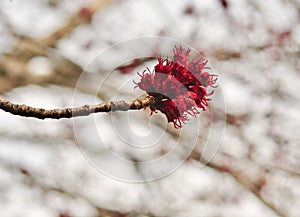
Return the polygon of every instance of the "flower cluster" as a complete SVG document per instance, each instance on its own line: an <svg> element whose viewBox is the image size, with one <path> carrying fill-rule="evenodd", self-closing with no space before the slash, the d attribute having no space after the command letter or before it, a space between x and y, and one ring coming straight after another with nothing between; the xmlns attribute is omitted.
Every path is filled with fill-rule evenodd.
<svg viewBox="0 0 300 217"><path fill-rule="evenodd" d="M138 73L141 78L139 82L135 82L136 86L145 91L151 96L155 97L155 102L150 106L151 114L158 110L165 114L169 122L173 122L175 128L181 128L183 123L188 120L188 116L196 116L199 112L199 108L203 110L208 106L209 97L213 92L207 94L207 87L216 88L217 75L211 74L205 71L210 68L207 67L207 60L203 57L190 61L189 60L190 49L186 50L180 46L173 48L173 60L168 59L158 58L158 63L152 72L148 69L141 74Z"/></svg>

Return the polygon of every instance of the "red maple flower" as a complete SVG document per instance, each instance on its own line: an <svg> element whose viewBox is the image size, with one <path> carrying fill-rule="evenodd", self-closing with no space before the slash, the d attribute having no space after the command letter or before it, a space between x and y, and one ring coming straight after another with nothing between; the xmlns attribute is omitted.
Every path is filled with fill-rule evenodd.
<svg viewBox="0 0 300 217"><path fill-rule="evenodd" d="M189 60L190 49L185 49L180 46L173 48L173 60L168 59L158 58L158 63L152 72L147 68L142 74L137 73L141 78L139 82L134 82L140 89L145 91L151 96L155 97L155 102L150 106L151 114L158 110L166 115L168 122L173 122L175 128L181 128L183 123L188 120L189 116L195 117L199 113L199 108L204 111L210 100L209 97L213 92L207 94L207 88L209 87L216 88L217 75L208 73L207 60L203 57L190 61Z"/></svg>

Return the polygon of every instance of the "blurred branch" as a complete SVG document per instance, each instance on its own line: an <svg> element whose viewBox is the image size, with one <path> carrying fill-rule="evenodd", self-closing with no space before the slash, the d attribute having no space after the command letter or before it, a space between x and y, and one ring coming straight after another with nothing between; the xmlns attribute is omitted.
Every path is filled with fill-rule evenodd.
<svg viewBox="0 0 300 217"><path fill-rule="evenodd" d="M8 28L12 35L18 38L18 41L15 49L11 52L3 55L0 61L0 93L3 93L16 87L23 86L30 84L36 84L41 85L50 83L75 87L78 78L83 70L78 64L64 58L56 64L54 64L53 70L49 75L43 76L31 74L28 70L28 61L35 56L40 56L49 57L51 60L49 53L49 47L54 47L57 41L71 33L79 25L89 21L87 16L91 17L96 11L102 8L110 2L110 0L98 0L96 1L92 1L86 6L82 8L79 12L69 19L66 25L58 29L42 40L35 40L25 36L20 36L14 33L8 22L6 21ZM71 78L74 78L71 83Z"/></svg>
<svg viewBox="0 0 300 217"><path fill-rule="evenodd" d="M99 10L106 6L111 0L95 0L97 1L92 1L86 6L82 8L77 14L73 15L65 25L56 30L48 36L43 39L39 40L35 40L25 36L19 36L13 32L12 28L9 28L12 34L19 38L19 40L16 46L16 49L7 55L16 58L25 62L29 60L33 57L38 55L47 56L47 49L50 47L55 47L56 43L61 39L68 36L75 28L82 24L90 22L90 20L94 13Z"/></svg>
<svg viewBox="0 0 300 217"><path fill-rule="evenodd" d="M5 160L0 158L0 166L3 168L7 169L9 171L19 172L21 174L26 178L25 182L31 187L33 186L39 188L45 192L49 192L54 191L64 196L75 199L80 199L87 202L89 204L97 211L98 217L126 217L139 216L141 213L132 212L123 212L109 209L101 207L93 201L85 196L81 194L78 192L73 192L62 187L57 186L52 186L43 182L41 178L37 178L37 174L33 173L26 168L22 166L15 163L9 163ZM153 214L149 213L142 213L143 214L144 217L155 217Z"/></svg>
<svg viewBox="0 0 300 217"><path fill-rule="evenodd" d="M80 194L76 192L76 193L67 190L61 187L55 186L49 186L49 184L47 184L43 183L40 179L36 178L36 174L32 173L27 169L19 165L11 163L7 163L4 159L0 159L1 164L0 165L10 171L15 171L20 173L24 175L26 179L26 183L31 187L33 186L39 188L45 192L49 192L54 191L62 195L75 199L81 199L85 201L89 204L94 208L95 208L97 212L99 217L105 216L110 217L126 217L128 214L123 213L104 208L99 206L91 200Z"/></svg>
<svg viewBox="0 0 300 217"><path fill-rule="evenodd" d="M281 212L279 208L269 201L264 198L261 192L262 188L267 184L265 178L267 172L263 170L259 166L259 177L253 180L253 178L239 170L232 165L240 166L244 163L245 164L246 162L243 162L237 160L232 157L229 157L223 154L222 156L218 155L218 162L214 159L208 162L203 162L204 164L213 169L227 174L234 178L238 183L248 190L254 195L267 207L271 210L277 215L281 217L286 217L286 215ZM201 160L201 151L194 150L191 155L189 159ZM245 168L249 168L253 169L258 167L252 162L247 162L252 165L246 165Z"/></svg>
<svg viewBox="0 0 300 217"><path fill-rule="evenodd" d="M229 171L224 171L229 174L233 177L235 178L235 180L251 192L267 207L270 209L279 216L282 217L286 217L286 216L280 209L270 202L268 201L262 196L261 191L262 188L265 183L264 180L265 182L264 178L260 179L258 179L256 183L251 181L250 177L240 172L232 170L227 170ZM209 166L220 171L222 171L222 168L218 166L219 165L213 163L209 163L208 167Z"/></svg>
<svg viewBox="0 0 300 217"><path fill-rule="evenodd" d="M75 87L77 81L83 70L80 66L68 60L63 58L58 61L53 67L51 73L44 75L37 75L33 74L28 70L27 66L27 62L20 61L14 58L9 55L4 55L0 61L0 93L6 92L16 87L25 86L31 84L36 84L41 86L47 84L54 84L72 87Z"/></svg>
<svg viewBox="0 0 300 217"><path fill-rule="evenodd" d="M56 42L62 38L67 36L78 26L84 23L87 23L91 21L91 18L94 13L100 9L104 7L109 3L112 1L110 0L91 0L89 4L81 9L78 13L71 17L65 25L51 34L45 38L41 40L41 43L45 46L49 47L53 47L56 43Z"/></svg>

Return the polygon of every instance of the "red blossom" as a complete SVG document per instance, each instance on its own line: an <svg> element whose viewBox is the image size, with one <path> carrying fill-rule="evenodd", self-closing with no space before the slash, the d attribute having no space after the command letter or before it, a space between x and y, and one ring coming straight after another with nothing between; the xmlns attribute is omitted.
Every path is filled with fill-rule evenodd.
<svg viewBox="0 0 300 217"><path fill-rule="evenodd" d="M187 15L191 15L195 14L195 10L194 6L189 5L189 6L186 7L184 11L184 14Z"/></svg>
<svg viewBox="0 0 300 217"><path fill-rule="evenodd" d="M92 19L93 13L94 13L91 9L87 7L85 7L81 8L81 9L78 14L80 14L78 15L86 21L86 22L90 23Z"/></svg>
<svg viewBox="0 0 300 217"><path fill-rule="evenodd" d="M220 2L223 8L227 9L228 8L228 4L227 0L220 0Z"/></svg>
<svg viewBox="0 0 300 217"><path fill-rule="evenodd" d="M138 59L134 59L131 63L118 67L118 70L123 74L128 74L132 72L135 67L137 67L137 66L140 62Z"/></svg>
<svg viewBox="0 0 300 217"><path fill-rule="evenodd" d="M190 49L185 49L180 46L173 48L173 60L168 59L158 58L158 63L152 72L148 69L144 70L142 74L137 73L141 78L139 82L135 82L136 86L145 91L151 96L155 97L155 102L150 106L151 114L158 110L166 115L168 122L172 122L175 128L181 128L183 123L188 120L189 116L195 116L200 113L199 109L205 110L208 105L209 97L213 92L207 94L207 87L217 88L217 75L208 73L207 60L203 57L190 61L189 60Z"/></svg>

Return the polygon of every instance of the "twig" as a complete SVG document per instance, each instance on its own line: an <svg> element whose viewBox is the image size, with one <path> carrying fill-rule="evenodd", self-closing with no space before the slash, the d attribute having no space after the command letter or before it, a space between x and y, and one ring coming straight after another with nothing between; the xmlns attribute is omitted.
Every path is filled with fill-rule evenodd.
<svg viewBox="0 0 300 217"><path fill-rule="evenodd" d="M0 98L0 109L1 109L12 114L21 116L26 117L32 117L42 119L48 118L53 119L70 118L80 116L86 116L93 113L103 112L118 111L139 110L147 107L154 103L155 98L151 96L147 96L146 98L142 99L137 99L130 102L123 101L105 103L93 105L85 105L81 107L74 108L56 109L47 110L42 108L36 108L25 105L17 104L12 103L6 100Z"/></svg>

